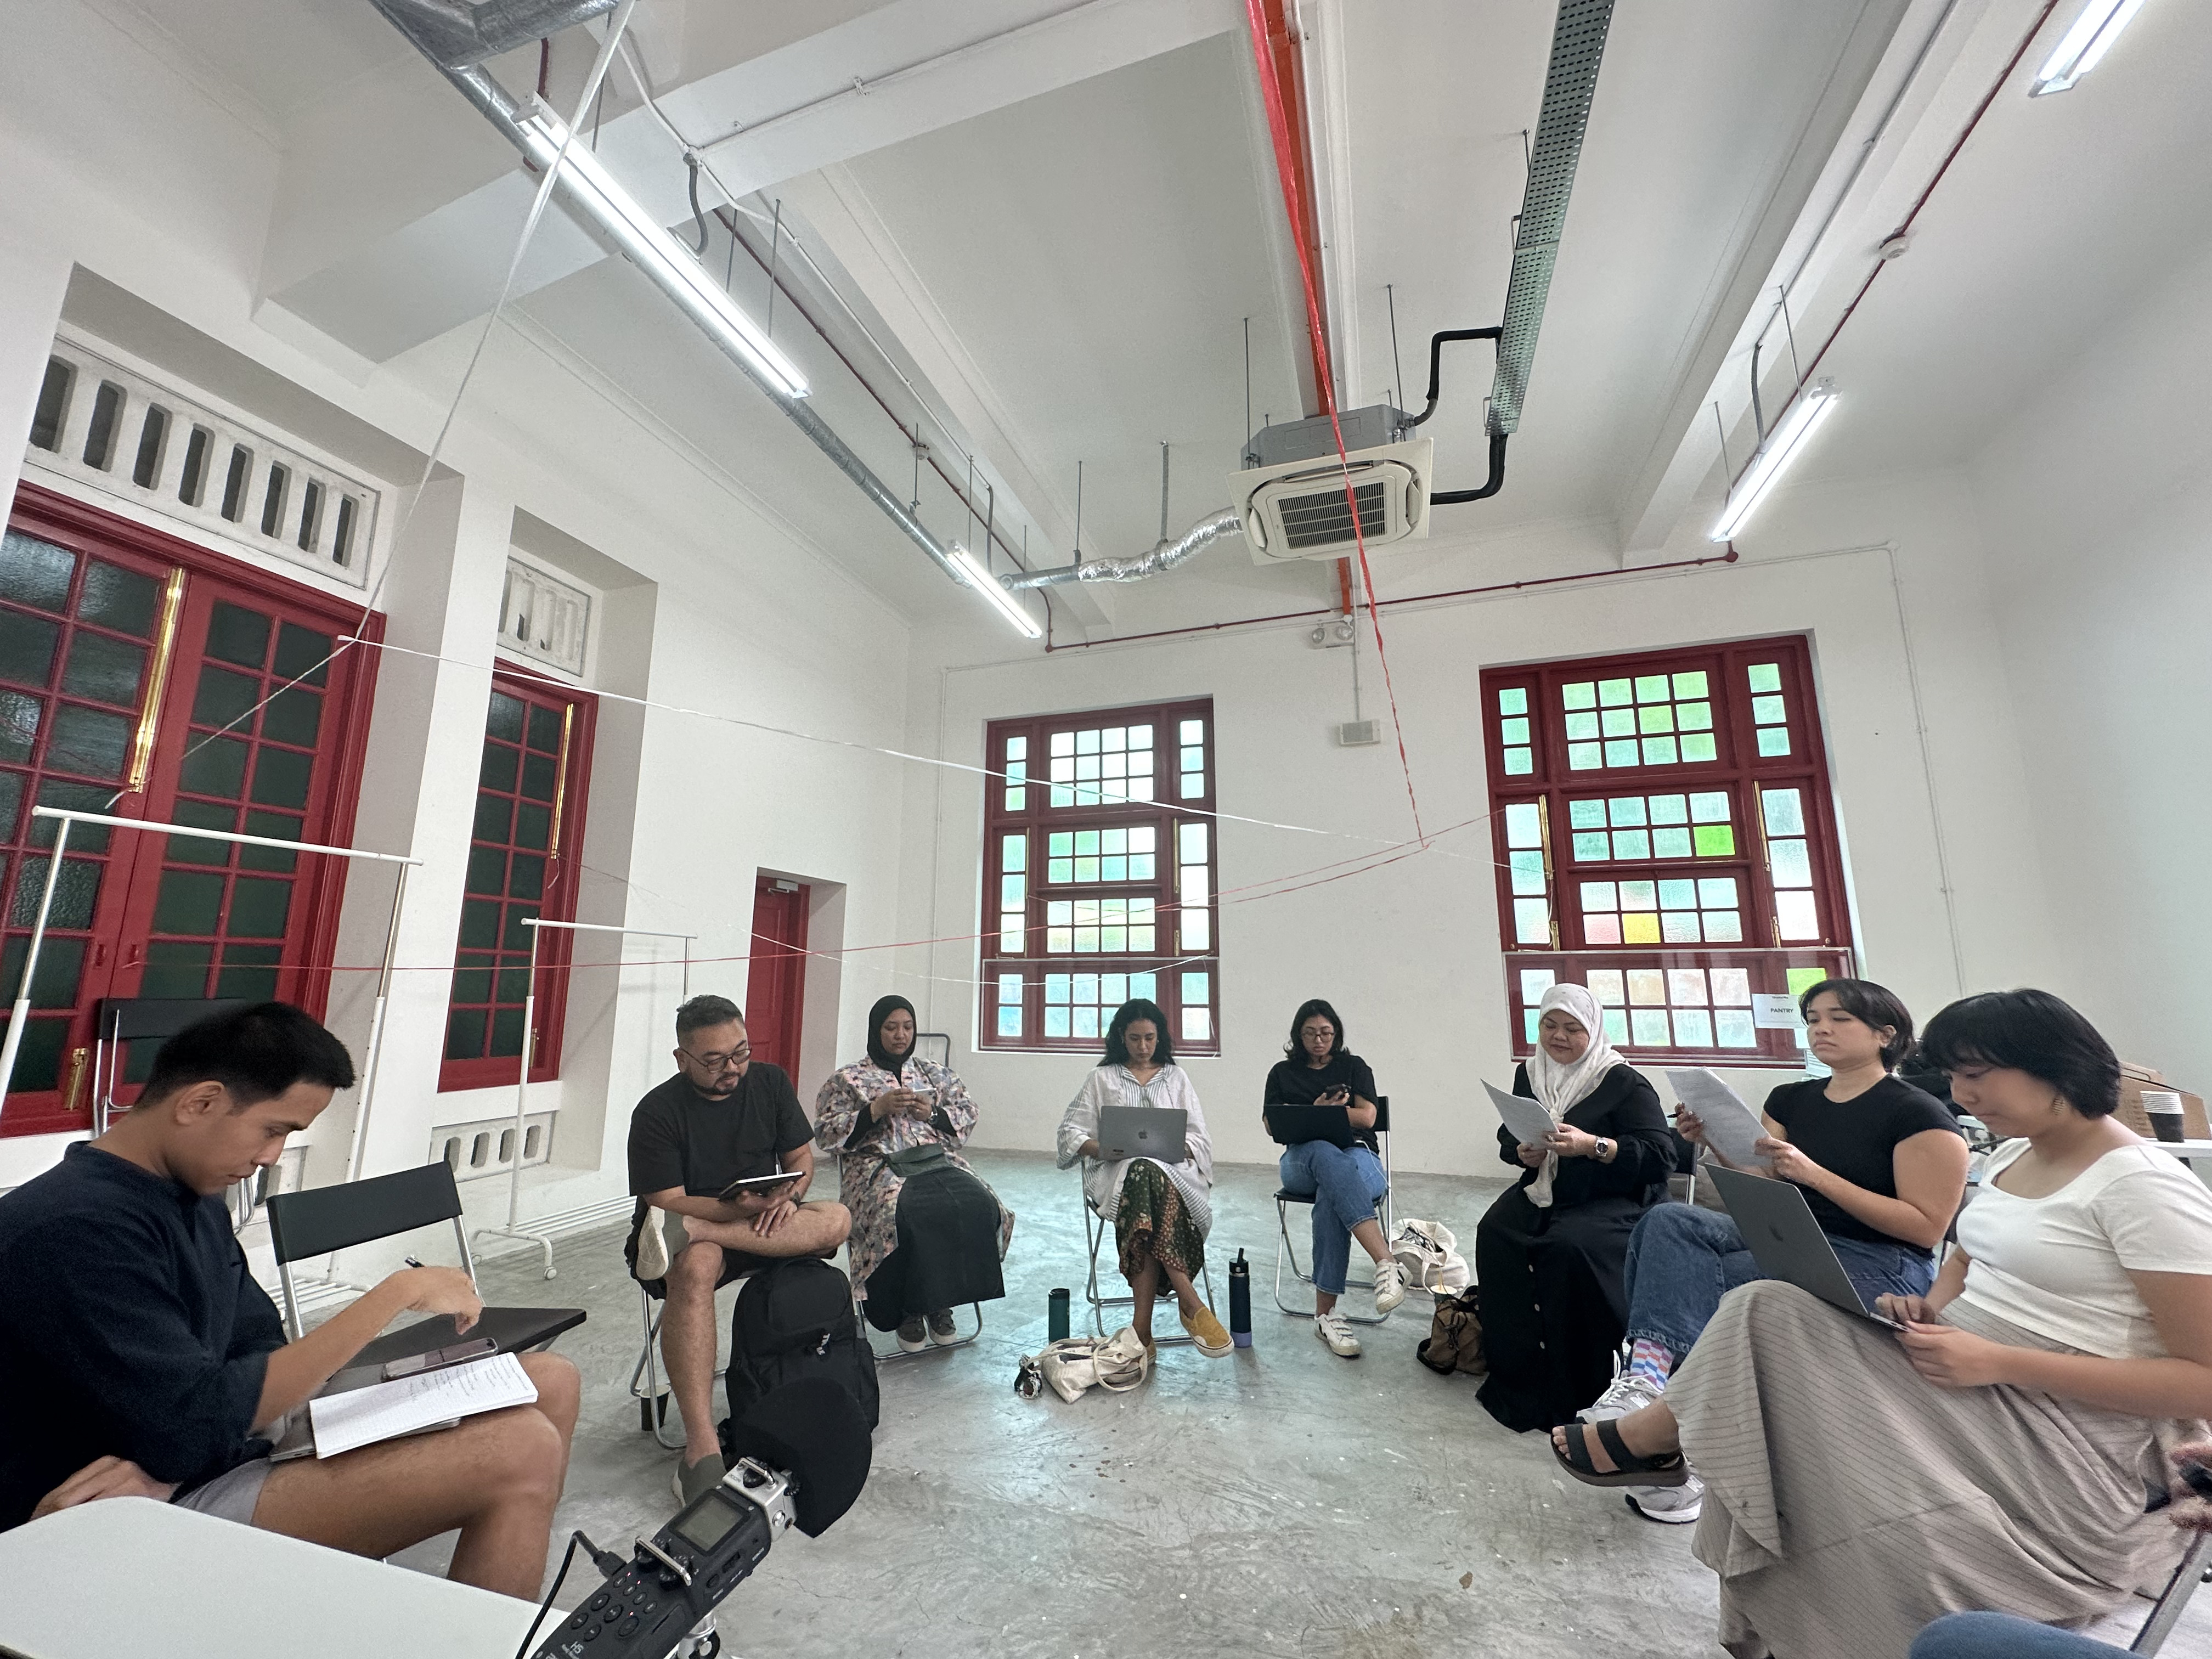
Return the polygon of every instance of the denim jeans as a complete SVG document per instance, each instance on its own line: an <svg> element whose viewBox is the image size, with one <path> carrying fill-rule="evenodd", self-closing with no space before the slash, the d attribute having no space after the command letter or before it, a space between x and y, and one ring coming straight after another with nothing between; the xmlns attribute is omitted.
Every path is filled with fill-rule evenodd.
<svg viewBox="0 0 2212 1659"><path fill-rule="evenodd" d="M1944 1616L1923 1628L1911 1647L1908 1659L2098 1659L2124 1655L2124 1650L2070 1632L2038 1624L2008 1613L1971 1612Z"/></svg>
<svg viewBox="0 0 2212 1659"><path fill-rule="evenodd" d="M1338 1296L1345 1291L1352 1228L1374 1217L1374 1206L1386 1191L1386 1179L1376 1155L1362 1145L1341 1149L1326 1141L1309 1141L1287 1148L1280 1158L1279 1172L1281 1188L1293 1194L1312 1196L1312 1276L1316 1290Z"/></svg>
<svg viewBox="0 0 2212 1659"><path fill-rule="evenodd" d="M1628 1339L1655 1340L1679 1361L1688 1353L1728 1291L1763 1276L1735 1222L1724 1213L1682 1203L1664 1203L1650 1209L1631 1235L1624 1271L1629 1300ZM1934 1280L1934 1262L1904 1245L1881 1244L1830 1235L1828 1240L1863 1301L1870 1305L1881 1294L1924 1294Z"/></svg>

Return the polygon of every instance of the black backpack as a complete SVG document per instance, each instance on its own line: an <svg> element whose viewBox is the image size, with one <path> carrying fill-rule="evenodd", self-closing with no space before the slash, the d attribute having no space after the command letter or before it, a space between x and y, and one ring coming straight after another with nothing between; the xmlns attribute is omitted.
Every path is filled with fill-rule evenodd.
<svg viewBox="0 0 2212 1659"><path fill-rule="evenodd" d="M840 1384L854 1397L872 1431L878 1420L878 1390L874 1356L859 1327L847 1275L818 1258L795 1258L780 1262L753 1275L741 1286L733 1313L731 1353L725 1380L731 1415L742 1418L763 1395L787 1382L823 1376Z"/></svg>

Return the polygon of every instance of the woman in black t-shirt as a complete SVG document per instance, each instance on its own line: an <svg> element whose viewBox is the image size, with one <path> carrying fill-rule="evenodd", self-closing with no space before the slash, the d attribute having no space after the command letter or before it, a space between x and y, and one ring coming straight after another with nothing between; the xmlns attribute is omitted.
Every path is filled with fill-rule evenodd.
<svg viewBox="0 0 2212 1659"><path fill-rule="evenodd" d="M1311 1194L1312 1273L1316 1291L1316 1333L1334 1354L1350 1358L1361 1351L1346 1320L1334 1310L1345 1288L1352 1241L1357 1241L1375 1262L1375 1307L1385 1316L1403 1301L1402 1273L1390 1255L1374 1209L1388 1184L1376 1152L1376 1085L1367 1064L1343 1048L1343 1023L1329 1003L1317 999L1302 1004L1292 1023L1285 1060L1274 1065L1266 1079L1262 1109L1278 1103L1345 1105L1355 1144L1343 1149L1325 1139L1286 1146L1279 1161L1280 1184L1292 1194Z"/></svg>
<svg viewBox="0 0 2212 1659"><path fill-rule="evenodd" d="M1945 1237L1961 1202L1968 1161L1965 1138L1942 1104L1890 1074L1913 1044L1912 1018L1895 994L1871 981L1837 979L1813 985L1799 999L1809 1048L1832 1074L1777 1088L1764 1104L1765 1136L1755 1146L1771 1164L1744 1171L1797 1183L1860 1296L1870 1308L1879 1294L1922 1296L1934 1280L1934 1249ZM1610 1390L1581 1416L1589 1422L1624 1415L1656 1401L1729 1290L1762 1277L1735 1224L1724 1212L1671 1203L1654 1208L1636 1228L1627 1254L1629 1362ZM1631 1489L1630 1504L1649 1518L1682 1522L1697 1518L1703 1486L1693 1474L1683 1486ZM1717 1162L1695 1115L1684 1109L1675 1120L1682 1133Z"/></svg>

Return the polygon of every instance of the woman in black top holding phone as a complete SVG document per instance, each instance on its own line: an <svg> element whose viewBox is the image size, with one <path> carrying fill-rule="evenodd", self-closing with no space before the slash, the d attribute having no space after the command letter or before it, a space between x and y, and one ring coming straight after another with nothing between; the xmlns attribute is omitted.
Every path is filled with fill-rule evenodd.
<svg viewBox="0 0 2212 1659"><path fill-rule="evenodd" d="M1316 998L1302 1005L1294 1018L1284 1060L1273 1066L1266 1080L1263 1108L1280 1103L1342 1106L1346 1111L1354 1145L1344 1148L1322 1139L1288 1146L1280 1157L1279 1172L1282 1188L1296 1194L1310 1194L1316 1335L1339 1357L1357 1357L1361 1347L1348 1322L1333 1310L1345 1288L1352 1241L1357 1240L1375 1262L1375 1306L1385 1316L1405 1298L1402 1273L1389 1251L1374 1207L1387 1188L1375 1138L1376 1085L1367 1064L1343 1047L1343 1023L1328 1002Z"/></svg>

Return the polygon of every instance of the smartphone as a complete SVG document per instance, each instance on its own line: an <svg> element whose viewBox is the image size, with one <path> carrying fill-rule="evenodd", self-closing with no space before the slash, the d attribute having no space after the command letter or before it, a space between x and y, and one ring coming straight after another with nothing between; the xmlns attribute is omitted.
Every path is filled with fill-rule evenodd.
<svg viewBox="0 0 2212 1659"><path fill-rule="evenodd" d="M2181 1478L2194 1494L2212 1500L2212 1471L2189 1458L2178 1462L2177 1468Z"/></svg>
<svg viewBox="0 0 2212 1659"><path fill-rule="evenodd" d="M386 1382L494 1356L498 1351L496 1340L489 1337L469 1340L423 1353L388 1361L382 1370Z"/></svg>
<svg viewBox="0 0 2212 1659"><path fill-rule="evenodd" d="M720 1195L726 1200L748 1194L757 1196L769 1196L777 1188L795 1184L801 1177L794 1173L777 1173L766 1176L742 1178L729 1184Z"/></svg>

